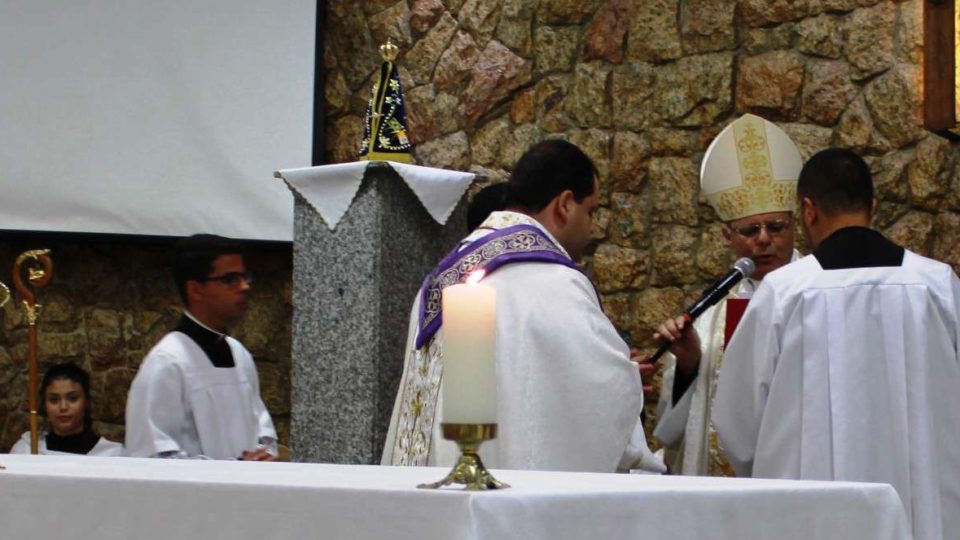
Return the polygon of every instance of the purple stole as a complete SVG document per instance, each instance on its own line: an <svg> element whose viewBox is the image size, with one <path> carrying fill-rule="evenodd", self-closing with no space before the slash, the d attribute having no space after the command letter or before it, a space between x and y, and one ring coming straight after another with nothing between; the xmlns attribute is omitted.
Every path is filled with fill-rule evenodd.
<svg viewBox="0 0 960 540"><path fill-rule="evenodd" d="M581 268L564 254L562 250L537 227L530 225L515 225L498 230L448 254L425 279L421 288L418 331L415 343L416 350L422 348L436 333L442 325L441 296L443 288L461 282L473 271L483 269L488 275L505 264L520 262L544 262L564 265L580 272Z"/></svg>

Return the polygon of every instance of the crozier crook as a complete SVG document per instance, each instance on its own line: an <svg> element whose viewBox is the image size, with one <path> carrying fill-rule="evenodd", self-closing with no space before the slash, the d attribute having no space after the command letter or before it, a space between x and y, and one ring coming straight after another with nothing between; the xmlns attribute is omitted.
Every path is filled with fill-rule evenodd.
<svg viewBox="0 0 960 540"><path fill-rule="evenodd" d="M31 454L38 454L39 448L39 433L38 402L38 348L37 327L41 306L37 301L34 290L43 288L49 283L53 275L53 263L49 256L50 249L28 250L18 256L14 263L12 281L17 294L21 297L28 323L29 355L28 361L29 369L29 376L27 392L27 399L29 412L31 439ZM25 283L23 277L24 270L26 270L27 282Z"/></svg>

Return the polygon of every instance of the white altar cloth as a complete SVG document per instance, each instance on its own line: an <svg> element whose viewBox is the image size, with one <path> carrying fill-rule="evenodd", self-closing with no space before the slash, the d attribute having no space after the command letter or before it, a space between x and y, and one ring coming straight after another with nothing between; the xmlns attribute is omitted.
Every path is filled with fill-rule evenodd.
<svg viewBox="0 0 960 540"><path fill-rule="evenodd" d="M333 231L350 206L359 189L368 166L392 168L411 189L434 220L441 225L445 224L476 175L473 173L426 167L389 161L359 161L347 163L342 163L276 171L274 176L283 180L293 190L301 195L320 215L329 228Z"/></svg>
<svg viewBox="0 0 960 540"><path fill-rule="evenodd" d="M0 538L39 538L168 540L172 538L223 539L493 539L580 538L592 540L630 538L683 539L687 538L806 540L814 538L909 539L905 516L896 493L888 484L874 484L494 470L495 477L514 486L500 492L420 491L415 484L440 479L447 471L439 469L341 465L50 456L2 455L0 477Z"/></svg>

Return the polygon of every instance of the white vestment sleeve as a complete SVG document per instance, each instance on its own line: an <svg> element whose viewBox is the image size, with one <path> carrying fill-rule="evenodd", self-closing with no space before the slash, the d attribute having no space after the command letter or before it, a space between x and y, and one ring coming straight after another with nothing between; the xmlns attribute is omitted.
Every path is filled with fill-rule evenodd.
<svg viewBox="0 0 960 540"><path fill-rule="evenodd" d="M619 465L635 431L642 405L642 387L637 365L629 360L629 350L601 309L594 290L586 276L572 269L555 264L521 263L496 270L486 281L497 289L498 331L497 336L500 434L492 466L523 469L613 472ZM634 442L648 452L645 440Z"/></svg>
<svg viewBox="0 0 960 540"><path fill-rule="evenodd" d="M958 364L960 364L960 279L955 273L951 272L949 278L953 294L952 296L954 313L957 315L954 319L955 324L954 327L955 332L954 335L956 340L954 344L956 353L955 360L956 358Z"/></svg>
<svg viewBox="0 0 960 540"><path fill-rule="evenodd" d="M724 354L724 362L719 374L713 418L717 433L728 460L738 476L746 477L751 476L760 427L767 399L774 366L780 351L782 324L778 317L779 308L775 290L765 281L758 289L733 335Z"/></svg>
<svg viewBox="0 0 960 540"><path fill-rule="evenodd" d="M257 420L257 438L259 443L267 447L276 456L276 449L277 434L269 412L261 397L258 374L252 356L243 346L232 347L232 351L235 356L235 360L244 370L247 379L251 384L253 391L252 399L253 413ZM238 358L241 354L243 358L242 361Z"/></svg>
<svg viewBox="0 0 960 540"><path fill-rule="evenodd" d="M116 457L124 455L124 448L122 444L111 441L101 436L94 448L89 451L87 455L107 457Z"/></svg>
<svg viewBox="0 0 960 540"><path fill-rule="evenodd" d="M254 413L258 419L258 443L266 448L272 455L278 455L278 449L277 445L278 437L270 414L258 392L254 405Z"/></svg>
<svg viewBox="0 0 960 540"><path fill-rule="evenodd" d="M667 469L661 457L650 450L646 439L643 423L639 418L636 423L628 444L622 456L617 468L618 472L636 472L658 474L666 473Z"/></svg>
<svg viewBox="0 0 960 540"><path fill-rule="evenodd" d="M162 453L187 451L177 443L176 436L181 429L186 416L185 395L180 371L173 358L161 352L154 351L146 357L130 388L126 410L126 432L125 447L126 455L136 457L153 457Z"/></svg>
<svg viewBox="0 0 960 540"><path fill-rule="evenodd" d="M28 431L23 434L15 443L12 447L9 452L11 454L30 454L31 451L30 446L30 432Z"/></svg>
<svg viewBox="0 0 960 540"><path fill-rule="evenodd" d="M23 444L23 439L17 439L17 442L13 443L13 447L10 448L10 454L30 454L30 444Z"/></svg>
<svg viewBox="0 0 960 540"><path fill-rule="evenodd" d="M658 407L657 424L652 434L665 446L672 448L679 444L684 436L691 409L692 398L695 386L691 384L678 402L673 404L672 388L674 383L675 369L675 359L671 357L673 368L669 370L669 381L666 372L662 380L661 395Z"/></svg>
<svg viewBox="0 0 960 540"><path fill-rule="evenodd" d="M668 352L664 357L665 367L661 385L661 391L657 409L657 423L653 435L666 447L673 448L679 445L685 434L691 411L692 400L698 382L695 377L680 399L674 404L673 388L676 375L676 359L674 355ZM693 324L693 328L699 336L701 345L701 360L698 367L698 378L703 377L706 370L712 368L710 357L711 352L707 348L713 330L710 326L713 320L715 307L711 307L698 318Z"/></svg>

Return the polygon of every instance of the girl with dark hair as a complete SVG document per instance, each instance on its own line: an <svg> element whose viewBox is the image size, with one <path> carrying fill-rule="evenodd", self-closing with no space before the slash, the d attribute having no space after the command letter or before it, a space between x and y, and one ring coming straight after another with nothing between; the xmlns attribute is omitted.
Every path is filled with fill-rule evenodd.
<svg viewBox="0 0 960 540"><path fill-rule="evenodd" d="M121 456L123 452L123 445L98 436L93 430L90 412L91 408L89 376L85 370L72 363L60 363L48 369L43 378L39 391L42 404L41 412L48 420L49 430L40 434L39 454L78 454L102 456ZM30 453L30 434L28 430L11 448L10 453L17 454Z"/></svg>

